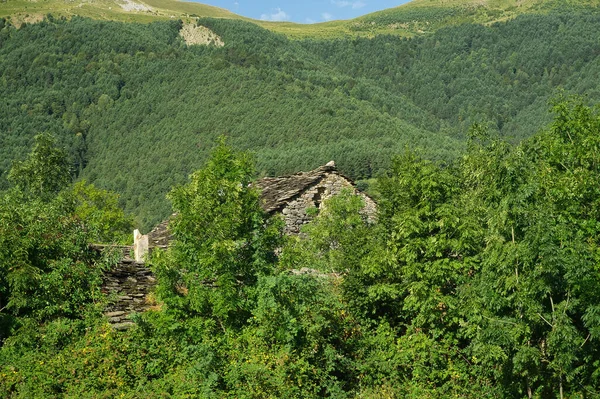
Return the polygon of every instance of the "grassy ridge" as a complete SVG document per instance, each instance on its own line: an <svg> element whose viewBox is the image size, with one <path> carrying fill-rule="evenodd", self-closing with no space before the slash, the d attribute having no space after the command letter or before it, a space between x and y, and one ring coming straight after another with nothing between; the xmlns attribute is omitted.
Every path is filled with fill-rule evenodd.
<svg viewBox="0 0 600 399"><path fill-rule="evenodd" d="M373 36L379 34L390 34L406 36L433 32L444 27L468 23L488 25L497 22L507 21L523 14L539 13L547 13L553 10L574 10L582 8L597 8L600 4L600 0L490 0L486 1L472 0L415 0L401 6L369 14L347 22L349 29L356 34Z"/></svg>
<svg viewBox="0 0 600 399"><path fill-rule="evenodd" d="M149 9L132 10L128 11L123 7L126 3L113 0L100 0L71 2L60 0L29 1L25 0L8 0L0 5L0 17L11 17L15 25L24 22L36 22L49 13L57 17L65 17L69 18L76 15L102 20L111 20L129 22L140 22L144 23L175 18L184 20L196 17L204 17L238 19L247 19L243 17L221 8L197 3L168 0L161 0L135 1L135 4Z"/></svg>
<svg viewBox="0 0 600 399"><path fill-rule="evenodd" d="M508 20L527 13L545 13L558 8L597 8L600 4L599 0L415 0L397 7L369 14L352 20L334 21L312 24L261 21L243 17L224 9L198 3L173 0L155 0L135 1L136 5L148 6L151 10L127 11L116 0L103 0L72 2L57 0L30 1L22 0L6 0L0 7L0 17L11 17L16 25L25 22L37 22L49 13L58 16L70 17L77 15L97 19L147 23L153 21L177 18L186 21L199 17L238 19L250 21L267 29L297 39L311 38L330 39L349 35L370 37L380 34L390 34L408 37L435 31L446 26L468 23L488 24Z"/></svg>

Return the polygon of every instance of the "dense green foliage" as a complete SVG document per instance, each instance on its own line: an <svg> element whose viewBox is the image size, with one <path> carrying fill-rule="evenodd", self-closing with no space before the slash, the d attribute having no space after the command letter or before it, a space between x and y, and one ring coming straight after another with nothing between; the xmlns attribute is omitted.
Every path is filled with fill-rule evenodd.
<svg viewBox="0 0 600 399"><path fill-rule="evenodd" d="M430 36L417 37L410 40L389 36L378 36L372 39L353 39L304 43L306 47L354 78L369 79L370 87L362 87L362 98L379 104L386 109L394 109L393 100L388 100L380 92L404 93L418 106L432 113L435 117L464 132L474 123L484 123L508 137L521 139L530 135L547 123L546 105L556 89L560 88L588 96L592 102L600 100L600 90L597 84L600 48L598 42L600 15L566 14L554 13L549 15L524 15L512 21L487 27L474 24L456 26L443 29ZM378 93L373 86L383 90Z"/></svg>
<svg viewBox="0 0 600 399"><path fill-rule="evenodd" d="M29 193L35 197L43 198L49 198L56 195L70 183L71 177L69 167L70 167L66 153L60 149L56 148L54 139L51 135L45 134L35 136L35 143L32 152L27 160L14 162L7 179L21 192Z"/></svg>
<svg viewBox="0 0 600 399"><path fill-rule="evenodd" d="M71 153L73 173L101 188L119 192L124 209L136 215L136 223L146 230L170 212L165 194L201 165L217 135L226 134L237 148L255 152L259 174L276 175L314 168L334 159L342 171L357 180L377 176L389 167L392 156L408 146L419 148L426 159L451 161L465 146L464 132L476 121L517 141L532 134L549 121L546 111L547 102L558 88L587 95L592 102L600 100L598 42L600 22L597 14L565 10L544 15L524 15L510 21L488 26L465 24L441 29L430 35L406 39L390 36L323 41L292 41L244 21L203 19L199 21L224 39L225 47L186 46L178 34L181 22L158 22L147 25L95 21L76 17L69 21L52 19L18 29L3 20L0 24L0 171L4 176L13 160L22 158L37 132L48 131ZM7 181L0 177L0 188L7 188Z"/></svg>
<svg viewBox="0 0 600 399"><path fill-rule="evenodd" d="M167 214L166 192L200 165L216 136L226 132L236 146L257 151L260 170L264 173L276 174L311 168L333 159L355 176L366 176L384 167L394 151L411 142L430 149L433 157L451 158L457 146L455 140L443 135L433 135L397 116L382 113L370 105L334 88L350 80L314 58L298 44L247 23L231 21L203 21L229 44L223 48L193 46L187 49L178 35L180 23L156 23L148 25L130 25L73 18L70 22L48 21L16 30L7 26L3 32L8 38L0 50L1 71L0 88L4 104L1 110L4 170L8 161L23 152L34 132L51 131L70 149L78 172L96 185L120 192L127 210L132 211L148 226ZM401 103L410 103L397 96Z"/></svg>
<svg viewBox="0 0 600 399"><path fill-rule="evenodd" d="M93 313L94 303L102 303L102 296L99 291L102 270L108 265L88 245L93 242L108 241L118 237L130 229L131 223L117 206L117 200L114 195L81 182L70 188L70 173L68 159L64 151L56 147L52 136L45 134L34 137L36 144L26 160L14 163L9 175L12 186L0 199L0 343L8 336L11 330L30 323L43 323L63 318L84 318L88 312Z"/></svg>
<svg viewBox="0 0 600 399"><path fill-rule="evenodd" d="M247 155L237 155L226 147L223 140L215 150L206 167L192 175L189 184L173 189L169 196L176 214L169 226L177 241L164 255L159 253L154 261L161 284L160 291L164 291L167 305L188 316L201 315L210 315L222 325L237 325L249 317L248 290L256 285L258 275L268 274L274 262L274 250L278 242L279 232L277 225L270 222L259 206L259 194L257 190L249 188L254 169Z"/></svg>
<svg viewBox="0 0 600 399"><path fill-rule="evenodd" d="M516 147L478 125L471 130L467 149L457 161L444 165L405 151L378 181L379 205L376 221L361 214L362 200L347 192L326 201L317 218L298 236L281 239L279 218L269 219L258 206L258 194L251 183L253 168L248 156L219 143L202 169L194 173L187 184L175 187L169 196L177 213L172 228L177 242L167 250L154 253L154 267L160 280L158 293L162 308L137 316L137 326L125 332L112 331L95 311L79 305L89 304L97 274L79 275L61 267L40 274L31 288L53 287L58 277L81 279L78 294L64 302L76 308L53 307L63 290L50 290L51 296L26 297L14 281L10 258L22 259L19 250L2 241L2 302L9 295L8 309L13 325L0 350L0 391L4 397L107 397L378 398L451 398L586 398L600 395L600 314L597 296L599 289L600 181L600 113L575 99L554 102L554 122L546 129ZM54 265L79 261L86 251L56 252L57 235L27 235L38 240L35 248L49 248L45 253L29 250L29 261ZM25 237L26 232L37 231L41 218L25 219L10 234ZM2 225L15 220L6 213L15 195L12 191L3 198ZM44 200L52 204L60 202L64 192ZM87 270L98 270L85 263Z"/></svg>

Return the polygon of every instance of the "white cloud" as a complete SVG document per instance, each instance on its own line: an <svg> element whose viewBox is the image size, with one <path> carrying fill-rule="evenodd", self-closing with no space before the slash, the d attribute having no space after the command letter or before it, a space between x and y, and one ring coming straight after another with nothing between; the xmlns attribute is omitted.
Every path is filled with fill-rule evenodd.
<svg viewBox="0 0 600 399"><path fill-rule="evenodd" d="M310 18L306 18L305 22L308 24L313 24L317 22L314 19Z"/></svg>
<svg viewBox="0 0 600 399"><path fill-rule="evenodd" d="M324 21L330 21L334 18L333 17L330 13L325 12L321 14L322 17Z"/></svg>
<svg viewBox="0 0 600 399"><path fill-rule="evenodd" d="M276 8L273 13L269 14L265 14L267 13L261 15L260 19L266 21L289 21L290 19L290 15L288 14L280 8Z"/></svg>
<svg viewBox="0 0 600 399"><path fill-rule="evenodd" d="M363 1L359 0L355 1L339 0L331 0L331 3L336 6L342 8L346 7L351 6L352 9L358 9L363 7L366 5Z"/></svg>

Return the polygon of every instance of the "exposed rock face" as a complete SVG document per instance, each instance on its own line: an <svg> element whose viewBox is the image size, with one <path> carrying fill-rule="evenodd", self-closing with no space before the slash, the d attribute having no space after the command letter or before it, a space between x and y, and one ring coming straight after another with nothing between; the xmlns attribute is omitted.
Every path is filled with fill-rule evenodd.
<svg viewBox="0 0 600 399"><path fill-rule="evenodd" d="M193 24L185 24L180 31L180 35L185 41L188 46L193 45L213 45L217 47L224 47L224 42L219 36L209 29L203 26L197 26Z"/></svg>
<svg viewBox="0 0 600 399"><path fill-rule="evenodd" d="M144 4L136 2L132 0L123 0L121 1L123 2L118 4L126 11L130 12L135 11L139 12L142 11L152 11L152 8Z"/></svg>
<svg viewBox="0 0 600 399"><path fill-rule="evenodd" d="M376 213L376 204L370 197L356 189L352 181L338 172L334 163L330 162L326 165L309 172L303 172L288 176L261 179L255 183L261 190L262 207L269 213L282 213L286 224L284 233L289 234L298 234L302 225L310 222L311 218L306 211L311 208L321 209L323 201L341 193L345 189L349 189L357 195L361 196L365 203L364 214L370 221L374 220Z"/></svg>

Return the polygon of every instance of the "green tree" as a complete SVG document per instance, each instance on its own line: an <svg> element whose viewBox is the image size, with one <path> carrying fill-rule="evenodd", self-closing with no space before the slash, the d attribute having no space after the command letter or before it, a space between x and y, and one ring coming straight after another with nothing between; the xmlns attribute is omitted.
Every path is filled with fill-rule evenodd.
<svg viewBox="0 0 600 399"><path fill-rule="evenodd" d="M600 191L595 183L600 177L596 153L599 143L600 117L578 100L563 100L554 103L555 120L551 127L531 140L513 149L497 140L473 148L465 160L465 169L469 171L468 194L479 203L478 215L485 230L485 247L481 252L480 272L476 275L466 294L472 355L501 381L508 395L526 395L530 397L564 397L568 393L585 395L598 389L596 372L598 347L595 339L599 324L597 301L591 294L599 289L597 245Z"/></svg>
<svg viewBox="0 0 600 399"><path fill-rule="evenodd" d="M280 223L268 218L261 208L259 202L259 193L251 184L254 173L253 165L248 154L236 152L226 145L222 137L204 168L192 174L188 184L174 188L169 195L175 214L170 223L170 229L176 241L165 253L158 253L153 259L160 282L160 290L166 303L173 309L185 312L186 317L195 316L213 318L224 327L244 324L253 305L249 301L249 294L259 275L270 274L274 268L275 250L279 242L280 232Z"/></svg>
<svg viewBox="0 0 600 399"><path fill-rule="evenodd" d="M345 274L358 268L362 259L371 249L374 220L369 220L367 215L363 211L365 204L361 197L356 195L349 189L343 191L338 195L324 201L320 210L313 208L314 213L319 215L312 222L303 227L301 236L289 236L282 252L280 267L285 270L303 267L309 267L325 273L332 273Z"/></svg>
<svg viewBox="0 0 600 399"><path fill-rule="evenodd" d="M115 242L126 243L131 241L131 234L133 227L133 222L131 216L126 216L123 210L119 207L118 202L119 196L115 193L95 187L93 184L87 184L84 180L73 184L72 193L76 202L75 215L85 222L87 228L93 236L94 241L98 243L104 243Z"/></svg>
<svg viewBox="0 0 600 399"><path fill-rule="evenodd" d="M66 152L56 146L56 139L48 133L44 133L36 136L33 148L28 158L23 161L15 161L8 175L8 180L18 189L25 193L42 198L50 198L56 195L71 183L70 164Z"/></svg>
<svg viewBox="0 0 600 399"><path fill-rule="evenodd" d="M99 291L102 280L101 276L106 264L101 262L97 254L88 247L97 232L95 219L82 212L81 196L66 187L70 182L69 165L65 152L55 146L53 136L44 134L36 137L34 148L26 160L16 163L9 175L14 186L0 197L0 323L2 327L0 339L4 339L12 328L29 319L35 322L43 322L63 317L72 318L82 318L95 302L102 302L102 296Z"/></svg>

